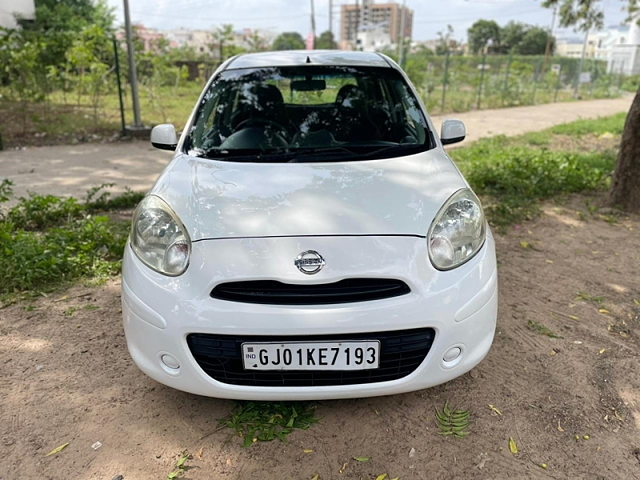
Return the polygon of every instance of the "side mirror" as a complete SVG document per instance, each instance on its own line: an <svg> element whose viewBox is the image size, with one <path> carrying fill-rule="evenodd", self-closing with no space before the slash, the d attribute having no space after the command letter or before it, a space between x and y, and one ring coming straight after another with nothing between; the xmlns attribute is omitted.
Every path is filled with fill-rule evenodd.
<svg viewBox="0 0 640 480"><path fill-rule="evenodd" d="M178 140L175 128L172 124L162 124L154 127L151 132L151 142L154 147L164 150L175 151L178 143Z"/></svg>
<svg viewBox="0 0 640 480"><path fill-rule="evenodd" d="M466 130L465 126L463 122L459 120L452 119L450 120L444 120L442 124L440 137L443 145L448 145L460 142L464 140L466 136Z"/></svg>

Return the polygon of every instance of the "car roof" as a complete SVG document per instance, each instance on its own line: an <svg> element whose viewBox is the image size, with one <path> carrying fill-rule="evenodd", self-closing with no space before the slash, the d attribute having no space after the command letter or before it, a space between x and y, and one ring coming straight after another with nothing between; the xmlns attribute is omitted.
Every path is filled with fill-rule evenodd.
<svg viewBox="0 0 640 480"><path fill-rule="evenodd" d="M243 54L231 60L225 69L236 69L262 67L277 67L281 66L316 65L357 66L370 66L391 68L391 66L382 55L375 53L355 51L327 50L294 50L290 51L279 51L256 53Z"/></svg>

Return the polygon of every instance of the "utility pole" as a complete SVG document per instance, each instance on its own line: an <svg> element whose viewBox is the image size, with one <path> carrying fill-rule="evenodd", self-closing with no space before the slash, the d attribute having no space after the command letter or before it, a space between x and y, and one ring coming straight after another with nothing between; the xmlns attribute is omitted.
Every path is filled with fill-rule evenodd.
<svg viewBox="0 0 640 480"><path fill-rule="evenodd" d="M131 85L133 106L134 119L133 128L139 128L143 127L141 120L138 87L135 59L135 54L133 44L132 26L130 17L129 4L128 0L123 0L124 8L125 31L126 35L127 46L129 66L129 76Z"/></svg>
<svg viewBox="0 0 640 480"><path fill-rule="evenodd" d="M574 97L578 96L580 81L581 76L588 43L588 38L590 29L588 27L585 32L585 36L582 51L574 86Z"/></svg>
<svg viewBox="0 0 640 480"><path fill-rule="evenodd" d="M553 37L553 32L555 24L555 20L557 12L557 7L554 7L553 11L551 24L546 44L544 57L542 65L540 72L540 76L544 79L544 74L549 55L550 55L551 45Z"/></svg>
<svg viewBox="0 0 640 480"><path fill-rule="evenodd" d="M333 0L329 0L329 31L332 35L333 37Z"/></svg>
<svg viewBox="0 0 640 480"><path fill-rule="evenodd" d="M399 37L398 50L399 64L402 69L404 64L405 50L405 30L406 18L405 20L406 12L406 0L403 0L401 16L400 36Z"/></svg>
<svg viewBox="0 0 640 480"><path fill-rule="evenodd" d="M311 10L311 28L314 39L314 43L315 42L316 34L315 12L314 4L314 0L310 0Z"/></svg>
<svg viewBox="0 0 640 480"><path fill-rule="evenodd" d="M354 43L355 47L355 50L360 50L359 46L358 37L359 26L360 18L360 13L359 0L355 1L356 8L356 12L355 35L355 39Z"/></svg>

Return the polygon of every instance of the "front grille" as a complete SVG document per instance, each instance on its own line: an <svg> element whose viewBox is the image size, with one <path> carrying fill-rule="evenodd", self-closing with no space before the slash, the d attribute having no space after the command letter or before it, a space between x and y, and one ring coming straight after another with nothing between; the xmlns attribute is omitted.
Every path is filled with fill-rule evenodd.
<svg viewBox="0 0 640 480"><path fill-rule="evenodd" d="M245 281L225 283L216 286L211 293L212 298L245 303L279 305L309 305L334 304L377 300L391 298L409 293L410 289L403 281L393 279L357 278L355 279L347 279L328 284L288 284L273 280Z"/></svg>
<svg viewBox="0 0 640 480"><path fill-rule="evenodd" d="M238 336L203 334L188 334L187 342L192 354L199 365L210 377L222 383L247 386L271 387L275 386L294 387L349 385L383 382L400 379L412 373L424 360L434 341L435 331L430 328L409 330L371 333L301 336ZM288 371L284 372L244 370L241 351L241 344L249 342L303 342L326 341L348 341L351 340L380 340L380 365L378 369L355 371Z"/></svg>

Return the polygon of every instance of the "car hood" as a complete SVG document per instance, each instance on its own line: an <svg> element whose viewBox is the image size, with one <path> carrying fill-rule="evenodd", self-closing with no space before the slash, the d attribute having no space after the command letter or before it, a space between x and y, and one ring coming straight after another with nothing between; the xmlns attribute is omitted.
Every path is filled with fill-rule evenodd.
<svg viewBox="0 0 640 480"><path fill-rule="evenodd" d="M208 160L181 154L177 155L152 188L151 193L159 196L172 207L184 224L193 240L239 237L330 235L412 235L425 236L434 217L445 201L456 191L467 185L449 158L439 148L406 157L377 160L343 162L258 164Z"/></svg>

